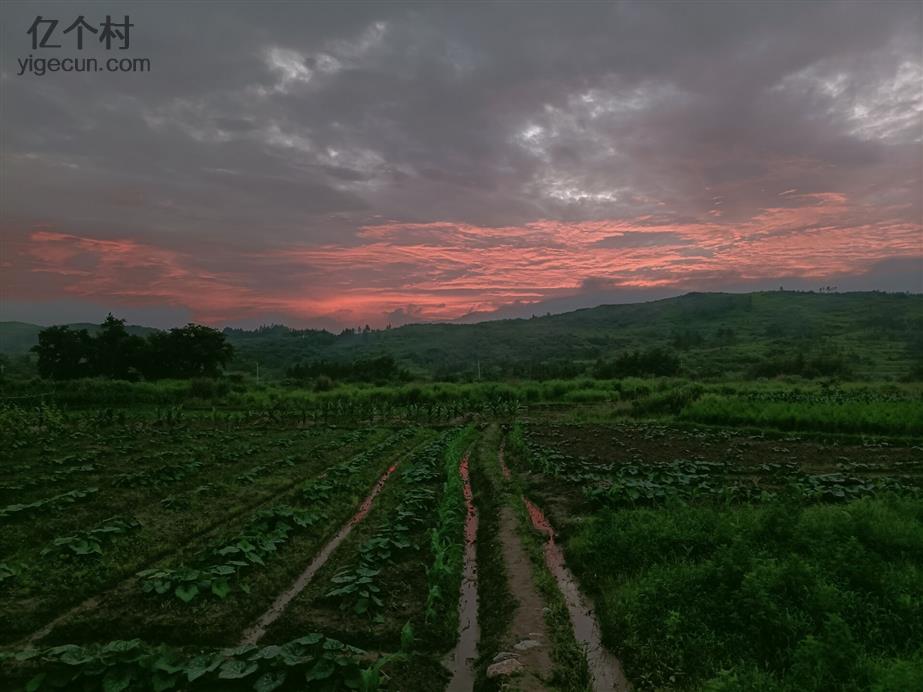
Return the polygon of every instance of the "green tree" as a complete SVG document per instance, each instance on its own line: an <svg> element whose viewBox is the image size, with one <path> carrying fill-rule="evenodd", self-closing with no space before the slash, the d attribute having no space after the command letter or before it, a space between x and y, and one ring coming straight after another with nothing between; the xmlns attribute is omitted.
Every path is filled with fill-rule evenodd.
<svg viewBox="0 0 923 692"><path fill-rule="evenodd" d="M138 358L145 345L141 337L130 335L125 328L125 320L116 318L110 312L94 339L95 351L94 374L100 375L116 379L131 379L137 371Z"/></svg>
<svg viewBox="0 0 923 692"><path fill-rule="evenodd" d="M38 355L37 367L41 377L61 380L92 376L95 358L94 349L94 342L86 330L73 331L67 326L52 326L41 331L38 336L38 344L30 349Z"/></svg>
<svg viewBox="0 0 923 692"><path fill-rule="evenodd" d="M144 376L149 379L169 378L216 377L233 355L233 349L222 332L205 326L190 323L184 327L172 329L168 332L159 332L149 336L139 362Z"/></svg>

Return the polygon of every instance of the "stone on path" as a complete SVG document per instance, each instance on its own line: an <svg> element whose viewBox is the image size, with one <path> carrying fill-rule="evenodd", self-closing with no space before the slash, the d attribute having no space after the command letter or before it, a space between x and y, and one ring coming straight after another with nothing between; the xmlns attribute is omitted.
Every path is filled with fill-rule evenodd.
<svg viewBox="0 0 923 692"><path fill-rule="evenodd" d="M523 670L522 664L515 658L507 658L492 664L487 668L486 675L490 679L509 676L517 673Z"/></svg>
<svg viewBox="0 0 923 692"><path fill-rule="evenodd" d="M540 642L533 639L525 639L515 644L513 648L519 651L526 651L533 648L541 646Z"/></svg>

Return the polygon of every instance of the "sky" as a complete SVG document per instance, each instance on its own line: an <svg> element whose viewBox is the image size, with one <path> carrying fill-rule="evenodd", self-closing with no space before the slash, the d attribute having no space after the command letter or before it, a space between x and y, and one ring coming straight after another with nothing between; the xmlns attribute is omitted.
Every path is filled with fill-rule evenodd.
<svg viewBox="0 0 923 692"><path fill-rule="evenodd" d="M809 289L923 291L923 2L500 2L454 3L81 2L4 2L0 7L0 319L35 322L100 321L110 311L133 322L165 327L192 321L219 326L273 323L326 328L525 316L702 291ZM45 72L22 68L29 58L149 59L148 72ZM75 31L60 33L80 16L97 28L107 15L131 21L128 48L106 47L88 31L78 51ZM37 16L59 21L46 47L33 47L29 29Z"/></svg>

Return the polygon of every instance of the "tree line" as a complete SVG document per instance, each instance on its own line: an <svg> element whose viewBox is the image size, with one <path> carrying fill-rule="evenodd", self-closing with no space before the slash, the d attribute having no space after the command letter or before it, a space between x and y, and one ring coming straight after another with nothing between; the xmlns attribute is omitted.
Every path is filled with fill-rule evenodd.
<svg viewBox="0 0 923 692"><path fill-rule="evenodd" d="M38 336L38 344L31 349L38 357L37 366L40 377L60 380L93 377L133 380L142 379L153 380L172 378L217 377L233 355L233 348L220 331L205 326L190 323L184 327L154 332L145 337L128 333L124 320L115 318L110 313L95 334L90 334L86 329L74 330L67 326L52 326L41 331Z"/></svg>

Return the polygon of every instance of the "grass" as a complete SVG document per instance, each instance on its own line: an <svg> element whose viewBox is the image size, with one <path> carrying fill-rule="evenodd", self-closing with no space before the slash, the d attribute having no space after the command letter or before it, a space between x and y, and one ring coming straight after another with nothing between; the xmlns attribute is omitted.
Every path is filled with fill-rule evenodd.
<svg viewBox="0 0 923 692"><path fill-rule="evenodd" d="M198 381L128 382L100 380L80 380L58 383L41 403L16 400L0 405L0 443L14 444L25 431L77 425L100 428L136 423L172 426L191 420L227 429L254 424L295 426L403 424L442 425L473 417L493 420L513 417L526 411L543 415L554 412L577 420L630 419L679 421L720 426L834 434L898 436L923 435L923 383L815 381L793 377L765 380L743 379L629 378L606 380L581 377L570 379L490 381L465 383L419 382L398 385L346 384L324 393L285 384L232 385L225 381L203 389Z"/></svg>
<svg viewBox="0 0 923 692"><path fill-rule="evenodd" d="M733 396L710 394L683 407L679 417L683 420L732 426L747 426L785 430L802 430L841 433L909 435L923 435L923 400L910 400L865 402L861 401L762 401Z"/></svg>
<svg viewBox="0 0 923 692"><path fill-rule="evenodd" d="M923 639L923 507L919 500L874 498L841 505L802 506L787 503L736 507L673 505L659 509L602 510L577 529L566 545L567 557L584 585L595 595L605 642L622 656L629 677L641 688L792 690L802 692L829 690L891 689L893 680L919 680L923 673L919 644Z"/></svg>

